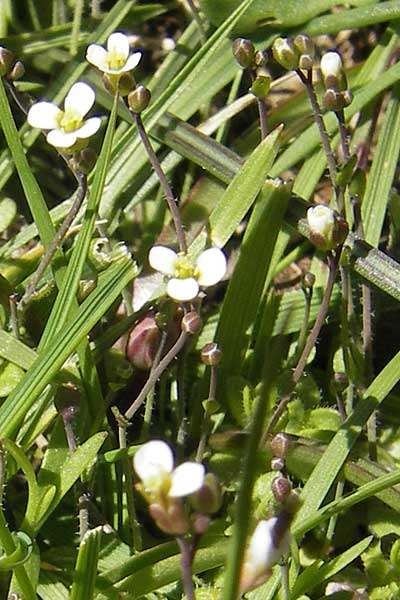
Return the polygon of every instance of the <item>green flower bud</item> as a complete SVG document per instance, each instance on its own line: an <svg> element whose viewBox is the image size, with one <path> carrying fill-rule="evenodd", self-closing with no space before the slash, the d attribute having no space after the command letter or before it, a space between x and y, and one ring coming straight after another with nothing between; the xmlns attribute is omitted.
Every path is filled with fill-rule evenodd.
<svg viewBox="0 0 400 600"><path fill-rule="evenodd" d="M129 109L134 113L138 114L147 108L150 102L151 98L151 94L149 89L142 85L138 85L128 96L128 101Z"/></svg>
<svg viewBox="0 0 400 600"><path fill-rule="evenodd" d="M298 69L299 54L291 38L284 38L278 37L274 42L272 48L273 55L276 61L287 70Z"/></svg>
<svg viewBox="0 0 400 600"><path fill-rule="evenodd" d="M7 75L7 79L12 80L10 81L15 81L19 79L24 76L25 72L25 68L22 62L21 61L17 61Z"/></svg>
<svg viewBox="0 0 400 600"><path fill-rule="evenodd" d="M270 88L271 80L269 76L261 75L257 75L250 89L250 91L255 97L263 99L267 94Z"/></svg>
<svg viewBox="0 0 400 600"><path fill-rule="evenodd" d="M254 58L255 66L258 68L264 68L268 61L268 56L266 51L257 51L255 55L255 60Z"/></svg>
<svg viewBox="0 0 400 600"><path fill-rule="evenodd" d="M92 148L88 147L83 149L76 152L73 156L73 161L75 168L83 173L88 174L92 170L96 163L97 159L97 154Z"/></svg>
<svg viewBox="0 0 400 600"><path fill-rule="evenodd" d="M304 54L309 55L312 59L315 55L315 46L313 41L308 35L304 34L298 34L294 39L294 45L300 54Z"/></svg>
<svg viewBox="0 0 400 600"><path fill-rule="evenodd" d="M192 505L196 511L205 514L214 514L220 509L222 502L222 495L221 486L216 476L212 473L208 473L205 477L204 482L201 488L193 494L191 495L190 500Z"/></svg>
<svg viewBox="0 0 400 600"><path fill-rule="evenodd" d="M0 47L0 76L5 76L10 70L13 64L14 60L14 56L12 52L6 48L4 47Z"/></svg>
<svg viewBox="0 0 400 600"><path fill-rule="evenodd" d="M344 220L335 214L334 211L327 206L321 204L316 206L309 208L307 212L307 221L309 229L309 233L310 239L315 246L325 250L332 249L336 247L345 240L348 232L348 227Z"/></svg>
<svg viewBox="0 0 400 600"><path fill-rule="evenodd" d="M307 54L302 54L299 58L299 68L303 70L310 71L312 70L314 63L313 58L311 55Z"/></svg>
<svg viewBox="0 0 400 600"><path fill-rule="evenodd" d="M251 41L245 38L238 38L234 40L232 47L232 51L235 58L239 65L244 69L253 67L255 59L255 50L254 46Z"/></svg>

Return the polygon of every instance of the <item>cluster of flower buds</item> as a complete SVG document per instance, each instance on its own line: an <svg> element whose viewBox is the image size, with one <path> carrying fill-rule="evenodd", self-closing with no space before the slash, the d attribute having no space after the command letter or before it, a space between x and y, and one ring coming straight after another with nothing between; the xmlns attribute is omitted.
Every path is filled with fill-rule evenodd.
<svg viewBox="0 0 400 600"><path fill-rule="evenodd" d="M25 71L24 66L22 62L18 60L16 62L14 55L11 51L4 47L0 47L0 76L6 78L11 81L15 81L19 79L24 75Z"/></svg>
<svg viewBox="0 0 400 600"><path fill-rule="evenodd" d="M283 559L289 550L290 540L290 526L299 506L299 497L296 491L292 490L290 481L281 473L272 481L272 491L278 506L277 515L267 520L260 521L253 532L246 550L240 578L240 593L242 594L260 585L270 577L274 565ZM270 442L273 455L271 463L274 470L284 471L285 465L285 459L290 446L290 441L287 435L279 432Z"/></svg>
<svg viewBox="0 0 400 600"><path fill-rule="evenodd" d="M338 215L329 207L325 205L319 204L308 209L307 214L307 233L310 240L317 248L324 250L330 250L343 243L348 233L348 227L343 218Z"/></svg>
<svg viewBox="0 0 400 600"><path fill-rule="evenodd" d="M152 440L143 445L136 453L133 460L135 470L141 481L137 487L149 503L149 510L150 514L160 529L166 533L176 536L183 536L191 531L200 535L204 533L208 527L210 515L219 510L221 503L221 490L217 479L211 474L205 474L205 469L202 464L194 462L185 462L174 469L174 459L172 451L168 444L160 440ZM190 497L190 503L196 512L190 515L188 506L183 502L185 497Z"/></svg>
<svg viewBox="0 0 400 600"><path fill-rule="evenodd" d="M264 98L268 92L270 87L271 79L265 68L267 57L265 52L256 50L252 42L246 38L238 38L233 41L232 51L235 58L239 65L244 69L248 69L252 74L252 85L249 91L258 98Z"/></svg>
<svg viewBox="0 0 400 600"><path fill-rule="evenodd" d="M340 111L351 103L353 97L351 90L348 89L346 77L344 72L342 60L340 54L335 51L328 51L322 57L320 63L320 69L322 81L325 89L323 96L323 105L327 110Z"/></svg>
<svg viewBox="0 0 400 600"><path fill-rule="evenodd" d="M284 38L280 37L276 38L272 46L272 50L275 60L283 67L288 70L295 70L299 69L307 71L312 70L314 63L315 51L315 47L311 38L304 34L299 34L294 38Z"/></svg>

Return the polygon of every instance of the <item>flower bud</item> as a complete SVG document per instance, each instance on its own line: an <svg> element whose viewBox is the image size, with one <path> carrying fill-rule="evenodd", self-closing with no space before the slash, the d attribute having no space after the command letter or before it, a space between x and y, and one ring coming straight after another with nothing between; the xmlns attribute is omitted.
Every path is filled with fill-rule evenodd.
<svg viewBox="0 0 400 600"><path fill-rule="evenodd" d="M254 46L251 41L245 38L238 38L234 40L232 47L232 51L235 58L239 65L244 69L253 67L255 58L255 50Z"/></svg>
<svg viewBox="0 0 400 600"><path fill-rule="evenodd" d="M284 459L275 457L271 459L271 469L275 471L281 471L283 470L285 466L285 462Z"/></svg>
<svg viewBox="0 0 400 600"><path fill-rule="evenodd" d="M200 315L195 311L190 311L183 316L181 323L181 330L191 335L195 335L200 330L202 325L202 321Z"/></svg>
<svg viewBox="0 0 400 600"><path fill-rule="evenodd" d="M131 73L124 73L119 77L118 86L119 92L122 97L125 97L135 89L136 83L134 78Z"/></svg>
<svg viewBox="0 0 400 600"><path fill-rule="evenodd" d="M276 61L287 70L292 70L298 68L299 54L291 38L283 38L279 37L273 42L272 49L273 55Z"/></svg>
<svg viewBox="0 0 400 600"><path fill-rule="evenodd" d="M204 478L204 482L201 488L191 495L190 500L192 505L196 511L205 514L214 514L220 509L222 502L222 497L221 486L216 476L212 473L208 473Z"/></svg>
<svg viewBox="0 0 400 600"><path fill-rule="evenodd" d="M257 75L249 91L256 97L263 99L267 94L270 88L271 78L267 75Z"/></svg>
<svg viewBox="0 0 400 600"><path fill-rule="evenodd" d="M353 96L351 90L345 90L341 92L336 90L332 88L328 88L325 92L323 96L323 105L327 110L340 111L351 103Z"/></svg>
<svg viewBox="0 0 400 600"><path fill-rule="evenodd" d="M307 223L308 221L310 239L316 247L326 250L334 248L344 241L348 232L348 227L345 221L336 215L332 209L327 206L321 204L316 206L309 208L307 212Z"/></svg>
<svg viewBox="0 0 400 600"><path fill-rule="evenodd" d="M97 154L92 148L88 147L77 152L73 155L73 159L74 165L80 171L85 174L88 174L92 170L96 163L97 159Z"/></svg>
<svg viewBox="0 0 400 600"><path fill-rule="evenodd" d="M309 55L312 59L315 54L315 46L313 41L308 35L304 34L297 34L294 39L294 45L300 54L304 54Z"/></svg>
<svg viewBox="0 0 400 600"><path fill-rule="evenodd" d="M264 68L268 61L268 56L266 51L257 51L255 55L254 63L257 68Z"/></svg>
<svg viewBox="0 0 400 600"><path fill-rule="evenodd" d="M273 455L278 458L285 459L288 451L290 447L290 438L284 432L280 432L274 436L270 442L270 445Z"/></svg>
<svg viewBox="0 0 400 600"><path fill-rule="evenodd" d="M12 68L8 73L6 78L12 81L16 81L25 75L25 68L22 62L20 61L16 61L16 62Z"/></svg>
<svg viewBox="0 0 400 600"><path fill-rule="evenodd" d="M206 344L201 351L201 359L203 363L209 366L216 366L220 363L222 356L222 352L219 347L217 343L212 342Z"/></svg>
<svg viewBox="0 0 400 600"><path fill-rule="evenodd" d="M278 476L272 481L271 488L274 497L277 502L282 503L286 501L290 495L292 490L292 487L289 481L286 477Z"/></svg>
<svg viewBox="0 0 400 600"><path fill-rule="evenodd" d="M134 113L140 113L147 108L150 102L151 98L151 94L149 89L142 85L138 85L128 96L128 101L129 109Z"/></svg>
<svg viewBox="0 0 400 600"><path fill-rule="evenodd" d="M320 63L320 69L325 88L341 89L340 86L343 75L343 65L341 57L338 52L326 52L322 57Z"/></svg>
<svg viewBox="0 0 400 600"><path fill-rule="evenodd" d="M179 536L185 535L188 531L190 526L187 515L185 511L181 499L176 499L168 504L168 508L164 508L161 504L153 503L149 505L149 513L161 530L170 535Z"/></svg>
<svg viewBox="0 0 400 600"><path fill-rule="evenodd" d="M302 54L299 58L299 68L303 70L310 71L312 70L314 64L313 57L310 55L306 54Z"/></svg>
<svg viewBox="0 0 400 600"><path fill-rule="evenodd" d="M151 369L160 341L161 332L157 325L156 321L153 315L147 315L138 323L135 326L130 333L126 349L126 354L128 361L132 363L135 367L141 370L147 370Z"/></svg>
<svg viewBox="0 0 400 600"><path fill-rule="evenodd" d="M303 276L302 281L303 287L307 289L312 289L315 283L315 276L314 274L310 272L306 272Z"/></svg>
<svg viewBox="0 0 400 600"><path fill-rule="evenodd" d="M209 527L210 523L210 519L211 520L209 516L204 514L195 514L192 518L192 523L193 531L199 535L204 535L207 531Z"/></svg>
<svg viewBox="0 0 400 600"><path fill-rule="evenodd" d="M10 70L13 64L14 60L14 56L12 52L6 48L4 47L0 47L0 76L5 76Z"/></svg>

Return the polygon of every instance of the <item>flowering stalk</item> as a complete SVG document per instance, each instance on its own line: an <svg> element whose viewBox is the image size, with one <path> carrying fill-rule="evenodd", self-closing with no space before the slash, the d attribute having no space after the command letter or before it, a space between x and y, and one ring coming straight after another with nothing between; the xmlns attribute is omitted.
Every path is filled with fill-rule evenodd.
<svg viewBox="0 0 400 600"><path fill-rule="evenodd" d="M174 224L179 248L182 253L186 254L188 248L185 234L179 210L177 206L176 200L167 178L164 173L160 163L148 137L140 113L133 112L133 118L138 132L151 164L161 184Z"/></svg>
<svg viewBox="0 0 400 600"><path fill-rule="evenodd" d="M51 262L55 253L62 243L66 234L71 226L81 207L87 191L87 178L85 174L79 171L72 170L78 182L78 187L76 195L70 210L61 225L57 231L55 236L46 249L35 272L32 276L19 303L19 308L22 309L29 301L45 271Z"/></svg>
<svg viewBox="0 0 400 600"><path fill-rule="evenodd" d="M302 353L295 369L293 372L290 383L290 390L283 396L269 421L262 438L262 444L265 443L269 435L273 430L279 419L283 413L291 399L292 393L302 375L309 356L315 344L328 312L330 300L337 272L341 250L340 246L333 255L330 250L327 255L328 267L328 280L325 287L324 294L318 315L313 327L308 337Z"/></svg>
<svg viewBox="0 0 400 600"><path fill-rule="evenodd" d="M307 75L305 75L301 69L296 69L296 73L302 82L308 94L314 117L315 122L318 128L320 135L322 144L326 157L331 180L337 196L338 196L337 175L337 168L336 163L330 143L329 137L322 116L322 112L320 107L314 90L312 70L307 71Z"/></svg>

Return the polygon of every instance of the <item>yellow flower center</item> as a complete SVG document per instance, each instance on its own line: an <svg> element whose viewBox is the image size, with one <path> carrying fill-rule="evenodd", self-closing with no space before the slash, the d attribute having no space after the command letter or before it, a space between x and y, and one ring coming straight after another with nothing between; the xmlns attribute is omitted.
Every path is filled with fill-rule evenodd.
<svg viewBox="0 0 400 600"><path fill-rule="evenodd" d="M174 265L174 276L179 279L185 279L193 277L193 278L197 279L198 275L197 269L186 255L183 255L178 257L178 258Z"/></svg>
<svg viewBox="0 0 400 600"><path fill-rule="evenodd" d="M82 119L80 114L76 110L72 109L68 109L65 111L60 113L57 120L59 128L66 132L66 133L74 131L78 129L82 126Z"/></svg>
<svg viewBox="0 0 400 600"><path fill-rule="evenodd" d="M126 63L126 57L122 54L115 50L112 50L107 52L106 60L106 64L109 69L116 70L116 71L122 68Z"/></svg>

